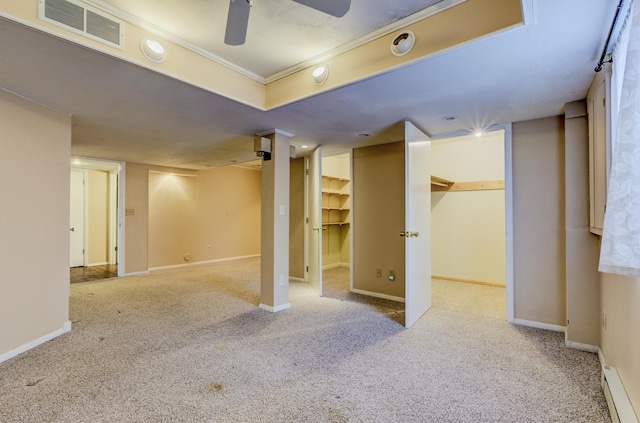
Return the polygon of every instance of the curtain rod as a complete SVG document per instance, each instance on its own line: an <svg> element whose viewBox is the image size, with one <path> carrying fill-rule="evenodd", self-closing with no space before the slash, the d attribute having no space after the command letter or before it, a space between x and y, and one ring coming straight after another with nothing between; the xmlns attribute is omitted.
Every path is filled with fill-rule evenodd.
<svg viewBox="0 0 640 423"><path fill-rule="evenodd" d="M607 61L604 60L606 56L608 46L609 46L613 32L619 17L620 12L622 9L625 0L620 0L619 4L617 7L615 15L606 41L599 61L595 68L595 72L600 72L603 68L604 63L612 63L613 59L611 58Z"/></svg>

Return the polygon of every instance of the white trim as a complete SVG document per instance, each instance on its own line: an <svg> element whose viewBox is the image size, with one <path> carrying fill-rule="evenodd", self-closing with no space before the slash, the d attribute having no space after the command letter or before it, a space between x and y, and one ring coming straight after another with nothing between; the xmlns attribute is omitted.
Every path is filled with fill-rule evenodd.
<svg viewBox="0 0 640 423"><path fill-rule="evenodd" d="M107 258L108 264L117 264L118 262L117 256L118 242L118 198L117 194L119 190L118 183L120 166L118 166L118 170L109 171L108 192L108 251Z"/></svg>
<svg viewBox="0 0 640 423"><path fill-rule="evenodd" d="M521 2L523 19L524 25L538 25L536 1L532 0L522 0Z"/></svg>
<svg viewBox="0 0 640 423"><path fill-rule="evenodd" d="M225 258L211 260L180 264L164 266L155 267L149 268L149 272L168 269L178 268L190 266L207 264L223 262L251 258L260 257L260 254L256 254L252 255L240 256Z"/></svg>
<svg viewBox="0 0 640 423"><path fill-rule="evenodd" d="M356 289L351 289L351 292L362 295L364 295L378 298L390 300L398 302L405 303L405 298L388 295L364 290Z"/></svg>
<svg viewBox="0 0 640 423"><path fill-rule="evenodd" d="M602 368L602 374L601 378L602 386L611 417L613 422L626 423L638 423L638 419L629 398L625 387L615 367L611 367L603 363ZM608 387L608 391L604 388Z"/></svg>
<svg viewBox="0 0 640 423"><path fill-rule="evenodd" d="M291 307L290 303L283 304L275 307L266 305L262 303L260 303L258 307L259 308L273 313L281 311L287 309Z"/></svg>
<svg viewBox="0 0 640 423"><path fill-rule="evenodd" d="M86 265L86 267L102 266L107 265L110 263L108 262L100 262L96 263L91 263Z"/></svg>
<svg viewBox="0 0 640 423"><path fill-rule="evenodd" d="M565 345L566 347L579 350L594 353L598 353L599 351L599 347L595 345L585 344L567 340L565 340Z"/></svg>
<svg viewBox="0 0 640 423"><path fill-rule="evenodd" d="M505 213L506 251L506 314L507 322L513 323L515 319L515 283L514 260L514 221L513 200L514 196L513 189L513 167L512 124L508 123L503 126L504 132L504 144L505 166L504 174L505 178Z"/></svg>
<svg viewBox="0 0 640 423"><path fill-rule="evenodd" d="M294 138L295 134L287 132L288 131L281 130L277 128L274 128L256 133L255 135L262 137L269 135L275 134L282 135L289 138Z"/></svg>
<svg viewBox="0 0 640 423"><path fill-rule="evenodd" d="M349 199L350 203L350 229L349 233L350 237L350 244L349 255L350 261L349 265L350 269L350 291L353 292L354 290L354 246L355 248L354 237L355 231L354 226L355 219L354 206L355 202L354 179L354 159L353 148L351 148L348 153L349 154L350 170L350 181L349 185L350 191L350 195Z"/></svg>
<svg viewBox="0 0 640 423"><path fill-rule="evenodd" d="M558 332L566 332L566 327L562 326L544 323L515 318L514 318L512 323L516 325L524 326L553 331Z"/></svg>
<svg viewBox="0 0 640 423"><path fill-rule="evenodd" d="M295 277L289 276L289 280L291 281L302 282L306 282L304 278Z"/></svg>
<svg viewBox="0 0 640 423"><path fill-rule="evenodd" d="M34 340L24 344L12 350L7 352L0 355L0 363L1 363L21 354L36 347L57 337L70 331L72 326L70 321L66 321L61 328L55 331Z"/></svg>
<svg viewBox="0 0 640 423"><path fill-rule="evenodd" d="M121 275L119 275L117 276L127 277L145 275L147 275L151 272L148 270L144 271L135 272L125 273Z"/></svg>

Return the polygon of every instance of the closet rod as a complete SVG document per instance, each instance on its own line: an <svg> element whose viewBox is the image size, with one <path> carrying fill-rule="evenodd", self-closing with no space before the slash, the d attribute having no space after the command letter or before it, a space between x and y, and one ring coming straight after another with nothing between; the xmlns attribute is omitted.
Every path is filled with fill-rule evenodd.
<svg viewBox="0 0 640 423"><path fill-rule="evenodd" d="M624 4L624 0L620 0L619 4L617 7L615 15L606 41L599 61L595 68L595 72L599 72L603 69L603 65L604 65L608 47L610 43L613 32L619 17L620 12ZM613 59L611 58L605 63L612 63Z"/></svg>

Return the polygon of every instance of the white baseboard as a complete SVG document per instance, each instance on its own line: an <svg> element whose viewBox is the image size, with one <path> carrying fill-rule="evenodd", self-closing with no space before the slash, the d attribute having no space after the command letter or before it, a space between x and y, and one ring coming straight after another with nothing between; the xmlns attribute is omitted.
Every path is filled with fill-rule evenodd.
<svg viewBox="0 0 640 423"><path fill-rule="evenodd" d="M379 293L362 290L356 289L351 289L351 292L362 295L365 295L373 297L385 299L404 303L405 299L401 297L397 297Z"/></svg>
<svg viewBox="0 0 640 423"><path fill-rule="evenodd" d="M229 261L245 259L250 258L260 257L260 254L256 254L254 255L239 256L233 257L225 258L187 263L172 265L155 267L149 268L149 272L155 271L169 269L184 267L198 265L209 264Z"/></svg>
<svg viewBox="0 0 640 423"><path fill-rule="evenodd" d="M548 330L558 332L566 332L566 327L562 326L544 323L526 320L520 319L515 318L512 323L518 325Z"/></svg>
<svg viewBox="0 0 640 423"><path fill-rule="evenodd" d="M274 313L277 312L290 308L290 303L287 303L276 307L270 306L260 303L258 307L261 309Z"/></svg>
<svg viewBox="0 0 640 423"><path fill-rule="evenodd" d="M145 270L147 271L143 271L126 273L123 275L124 277L137 276L142 275L146 275L150 273L149 270Z"/></svg>
<svg viewBox="0 0 640 423"><path fill-rule="evenodd" d="M599 349L599 347L597 346L586 344L576 342L567 340L565 340L565 345L566 347L592 353L598 353Z"/></svg>
<svg viewBox="0 0 640 423"><path fill-rule="evenodd" d="M97 263L93 263L87 264L87 267L102 266L110 264L111 263L105 262L101 262Z"/></svg>
<svg viewBox="0 0 640 423"><path fill-rule="evenodd" d="M598 348L598 354L601 365L601 384L610 413L612 421L622 423L638 423L638 418L632 406L624 386L615 368L607 365L603 355L602 350Z"/></svg>
<svg viewBox="0 0 640 423"><path fill-rule="evenodd" d="M291 277L290 275L289 279L293 281L300 282L305 282L304 278L295 277Z"/></svg>
<svg viewBox="0 0 640 423"><path fill-rule="evenodd" d="M70 331L71 329L71 323L72 322L68 321L63 324L62 328L20 346L12 350L7 352L0 355L0 363L8 360L16 356L34 348L59 336Z"/></svg>

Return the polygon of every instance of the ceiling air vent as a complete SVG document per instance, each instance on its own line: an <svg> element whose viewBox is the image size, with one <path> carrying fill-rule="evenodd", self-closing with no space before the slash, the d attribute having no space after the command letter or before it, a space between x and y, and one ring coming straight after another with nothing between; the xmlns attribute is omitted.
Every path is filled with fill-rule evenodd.
<svg viewBox="0 0 640 423"><path fill-rule="evenodd" d="M124 39L124 22L90 6L84 4L77 0L39 0L39 7L38 11L40 19L84 36L91 39L102 42L113 47L123 49Z"/></svg>

